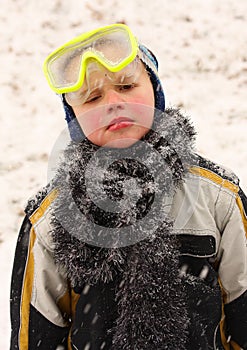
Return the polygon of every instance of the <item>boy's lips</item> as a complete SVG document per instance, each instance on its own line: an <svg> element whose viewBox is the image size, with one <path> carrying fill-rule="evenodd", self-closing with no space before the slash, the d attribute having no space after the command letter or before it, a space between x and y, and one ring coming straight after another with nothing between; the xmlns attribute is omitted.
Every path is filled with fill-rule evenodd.
<svg viewBox="0 0 247 350"><path fill-rule="evenodd" d="M134 121L130 118L126 117L116 117L118 118L114 118L109 124L107 128L107 130L114 131L133 125Z"/></svg>

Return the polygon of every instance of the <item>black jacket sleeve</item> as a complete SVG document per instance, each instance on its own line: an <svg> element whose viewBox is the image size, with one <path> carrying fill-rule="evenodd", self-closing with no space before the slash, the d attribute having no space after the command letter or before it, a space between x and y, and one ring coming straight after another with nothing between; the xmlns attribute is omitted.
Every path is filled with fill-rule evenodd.
<svg viewBox="0 0 247 350"><path fill-rule="evenodd" d="M225 305L225 312L227 329L227 333L231 338L235 342L245 350L247 349L247 316L246 318L247 312L247 291L238 298L230 303Z"/></svg>
<svg viewBox="0 0 247 350"><path fill-rule="evenodd" d="M245 350L247 349L247 295L247 291L230 303L225 305L224 309L226 318L227 333L230 338ZM242 189L239 189L239 196L241 200L243 211L242 216L247 224L247 198Z"/></svg>
<svg viewBox="0 0 247 350"><path fill-rule="evenodd" d="M67 341L69 330L67 327L59 327L50 322L44 317L30 304L27 306L28 310L28 320L25 324L25 329L23 329L22 318L23 303L25 302L22 297L26 274L26 269L30 246L30 234L32 226L27 216L26 216L22 224L18 238L15 255L12 274L10 302L11 322L11 331L10 350L34 350L38 349L43 350L55 350L58 345L63 345L63 349L67 349ZM20 334L25 334L25 338L24 342Z"/></svg>

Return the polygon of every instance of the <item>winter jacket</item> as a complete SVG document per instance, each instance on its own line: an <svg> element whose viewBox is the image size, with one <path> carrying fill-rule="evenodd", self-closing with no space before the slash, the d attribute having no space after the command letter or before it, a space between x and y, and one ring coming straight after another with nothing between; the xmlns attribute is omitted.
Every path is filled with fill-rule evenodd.
<svg viewBox="0 0 247 350"><path fill-rule="evenodd" d="M247 200L235 175L223 168L197 155L196 165L190 166L188 172L171 197L169 217L174 220L171 231L177 242L179 254L179 273L187 300L185 304L189 321L185 328L186 337L186 345L179 346L179 337L175 337L179 349L196 350L224 349L228 350L247 349L247 247L246 243L247 227ZM118 313L117 300L121 271L116 274L110 281L97 283L90 285L86 283L74 283L65 266L59 267L54 256L58 253L53 233L54 223L52 219L53 204L58 195L57 189L52 186L39 193L32 208L27 210L27 214L23 222L18 239L12 277L11 294L11 320L12 324L11 349L29 350L38 349L112 349L112 339L109 331L115 323ZM144 337L141 326L149 322L150 315L136 320L137 337ZM128 324L128 315L126 325L118 322L118 336L121 337L121 329L127 326L130 336L132 324ZM138 348L132 343L122 349L151 349L150 344L145 344ZM161 335L159 330L153 329L148 339L157 338ZM164 342L157 349L175 349ZM167 319L164 323L164 331L174 321ZM161 302L153 316L159 318ZM160 283L165 289L167 281L160 279ZM152 301L155 306L155 295L148 294ZM156 274L158 266L153 270L150 266L151 273ZM78 252L73 245L68 248ZM135 313L135 302L133 302L133 313ZM177 296L171 295L171 300Z"/></svg>
<svg viewBox="0 0 247 350"><path fill-rule="evenodd" d="M222 177L213 170L203 167L199 167L191 170L190 176L181 189L177 191L173 204L173 214L177 216L177 203L183 202L186 207L190 205L189 191L195 178L201 182L197 200L193 213L186 224L177 220L175 232L181 239L181 266L186 265L192 276L199 276L206 267L213 270L213 275L217 276L222 291L222 310L221 319L215 330L215 338L220 331L223 346L221 349L246 349L247 335L247 304L246 300L247 292L247 260L246 237L247 221L246 217L247 203L246 198L237 184ZM31 216L25 218L19 235L12 281L11 300L12 335L11 349L55 349L60 344L67 344L69 336L73 338L73 334L69 333L73 326L73 322L79 318L78 323L83 323L83 316L76 315L76 306L80 297L87 293L87 287L79 291L71 289L69 283L64 276L58 272L52 258L52 243L49 236L50 214L50 205L54 197L54 192L50 192L42 201L40 205ZM191 308L196 300L202 308L208 296L198 296L195 289ZM204 314L205 319L212 317L205 307Z"/></svg>

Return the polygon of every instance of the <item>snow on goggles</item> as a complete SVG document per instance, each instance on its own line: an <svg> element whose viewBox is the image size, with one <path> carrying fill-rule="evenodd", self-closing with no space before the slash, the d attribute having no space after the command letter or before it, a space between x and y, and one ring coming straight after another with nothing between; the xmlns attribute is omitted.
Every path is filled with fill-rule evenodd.
<svg viewBox="0 0 247 350"><path fill-rule="evenodd" d="M52 90L59 94L72 92L77 90L83 85L85 78L88 61L95 60L110 72L117 72L123 69L134 60L137 55L139 49L137 40L127 26L122 24L113 24L83 34L73 39L57 49L46 58L43 67L44 73Z"/></svg>

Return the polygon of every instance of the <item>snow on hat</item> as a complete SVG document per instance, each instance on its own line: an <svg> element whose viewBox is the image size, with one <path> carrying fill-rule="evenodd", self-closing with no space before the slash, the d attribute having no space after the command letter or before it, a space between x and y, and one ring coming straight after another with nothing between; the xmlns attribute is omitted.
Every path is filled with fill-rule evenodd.
<svg viewBox="0 0 247 350"><path fill-rule="evenodd" d="M165 108L165 97L161 82L158 76L158 63L157 59L153 53L146 47L142 45L139 45L142 55L141 59L145 66L147 71L149 72L151 82L153 86L154 93L155 99L155 108L163 112ZM62 101L65 113L65 118L68 125L69 130L71 139L77 142L84 138L84 134L80 126L73 110L71 106L67 102L63 93L62 97Z"/></svg>

